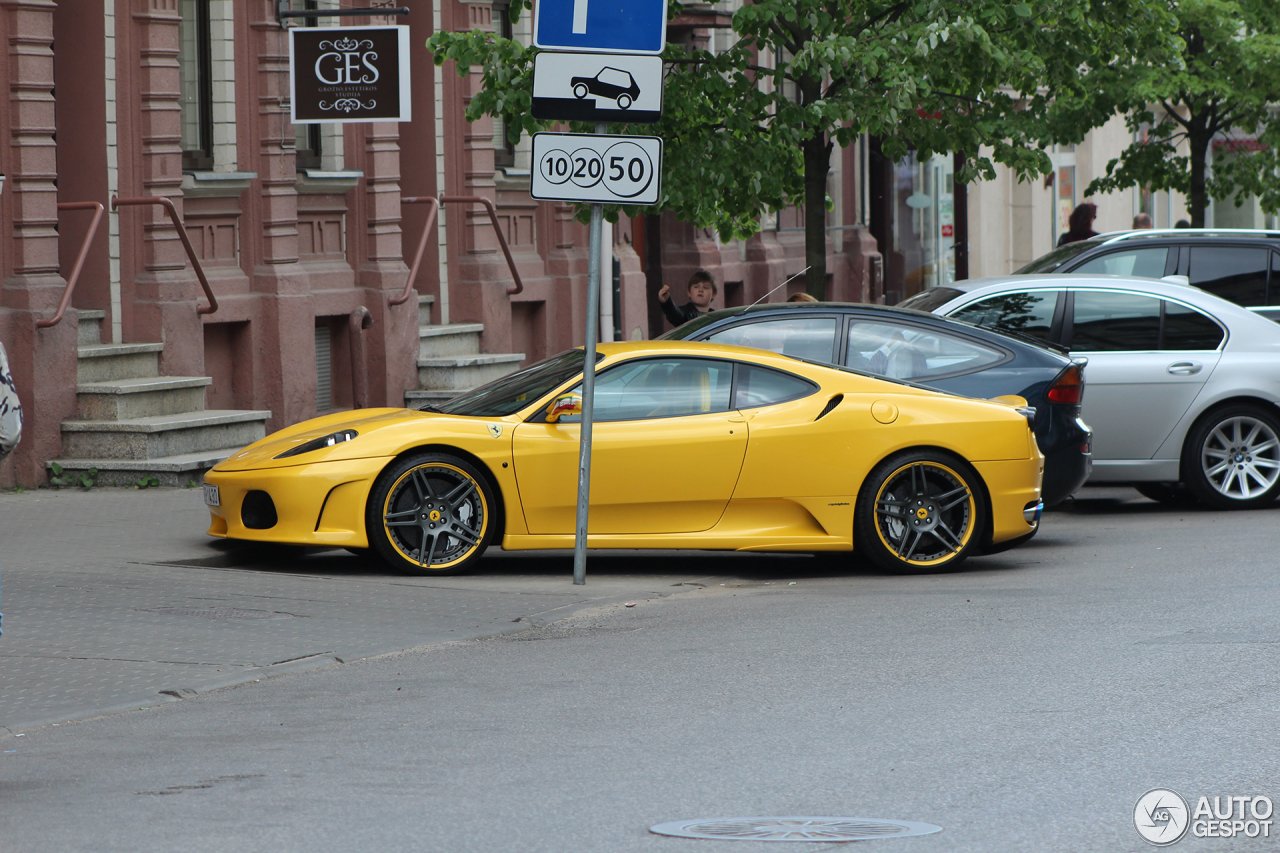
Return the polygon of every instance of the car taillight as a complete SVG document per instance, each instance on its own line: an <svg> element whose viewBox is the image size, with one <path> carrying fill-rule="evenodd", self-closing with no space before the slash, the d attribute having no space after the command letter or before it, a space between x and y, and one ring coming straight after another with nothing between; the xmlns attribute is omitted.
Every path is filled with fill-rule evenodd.
<svg viewBox="0 0 1280 853"><path fill-rule="evenodd" d="M1084 386L1083 373L1080 366L1074 364L1064 369L1047 392L1046 397L1051 403L1070 404L1080 404Z"/></svg>

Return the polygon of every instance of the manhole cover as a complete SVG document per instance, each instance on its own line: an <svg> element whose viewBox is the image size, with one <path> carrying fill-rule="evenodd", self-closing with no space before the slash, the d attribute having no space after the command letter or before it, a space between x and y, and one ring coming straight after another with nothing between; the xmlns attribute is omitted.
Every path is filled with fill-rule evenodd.
<svg viewBox="0 0 1280 853"><path fill-rule="evenodd" d="M202 608L192 608L171 607L148 609L142 611L164 615L187 616L216 620L284 618L291 614L268 611L243 609L224 607Z"/></svg>
<svg viewBox="0 0 1280 853"><path fill-rule="evenodd" d="M838 842L923 835L942 831L940 826L918 822L850 817L750 817L688 820L665 823L651 827L650 831L656 834L689 838L723 840Z"/></svg>

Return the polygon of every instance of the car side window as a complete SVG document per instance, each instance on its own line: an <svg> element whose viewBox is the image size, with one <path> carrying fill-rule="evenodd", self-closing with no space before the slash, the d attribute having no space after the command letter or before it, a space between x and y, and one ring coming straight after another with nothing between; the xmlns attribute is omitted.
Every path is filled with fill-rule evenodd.
<svg viewBox="0 0 1280 853"><path fill-rule="evenodd" d="M1155 350L1159 348L1161 299L1140 294L1109 292L1075 291L1074 298L1072 349L1082 351L1130 351Z"/></svg>
<svg viewBox="0 0 1280 853"><path fill-rule="evenodd" d="M739 363L737 383L733 406L734 409L747 409L778 404L810 395L817 390L817 386L802 378L780 371L749 364Z"/></svg>
<svg viewBox="0 0 1280 853"><path fill-rule="evenodd" d="M1072 274L1099 274L1133 276L1160 278L1164 276L1169 252L1169 247L1152 247L1119 251L1093 258L1072 269Z"/></svg>
<svg viewBox="0 0 1280 853"><path fill-rule="evenodd" d="M1058 298L1057 290L1004 294L988 298L963 307L949 316L981 326L1011 330L1048 341Z"/></svg>
<svg viewBox="0 0 1280 853"><path fill-rule="evenodd" d="M1216 350L1224 336L1224 330L1213 319L1192 308L1165 300L1163 334L1161 348L1165 350Z"/></svg>
<svg viewBox="0 0 1280 853"><path fill-rule="evenodd" d="M731 362L696 358L662 358L630 361L601 372L596 379L593 402L593 420L597 422L636 420L660 417L675 417L729 411L733 366ZM580 415L561 417L560 423L579 423ZM580 394L583 388L579 385L572 390Z"/></svg>
<svg viewBox="0 0 1280 853"><path fill-rule="evenodd" d="M788 318L765 320L741 325L712 334L706 339L716 343L745 346L768 350L780 354L828 363L834 359L837 320L831 316L810 318Z"/></svg>
<svg viewBox="0 0 1280 853"><path fill-rule="evenodd" d="M920 380L974 371L1003 360L1005 353L956 336L906 325L898 325L853 319L850 324L845 362L847 366L895 379Z"/></svg>
<svg viewBox="0 0 1280 853"><path fill-rule="evenodd" d="M1269 262L1268 249L1227 246L1207 246L1195 245L1190 248L1189 277L1191 284L1244 306L1257 306L1267 304L1267 279Z"/></svg>

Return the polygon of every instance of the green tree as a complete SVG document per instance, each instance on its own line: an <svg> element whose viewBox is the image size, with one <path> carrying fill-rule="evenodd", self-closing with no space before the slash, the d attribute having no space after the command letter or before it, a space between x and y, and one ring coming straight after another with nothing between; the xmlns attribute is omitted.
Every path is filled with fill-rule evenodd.
<svg viewBox="0 0 1280 853"><path fill-rule="evenodd" d="M1185 194L1193 227L1203 227L1208 201L1258 196L1265 212L1280 211L1280 121L1271 120L1280 101L1280 4L1273 0L1166 0L1166 8L1177 17L1176 35L1177 57L1173 63L1133 63L1130 67L1097 75L1096 87L1081 100L1095 110L1101 100L1124 109L1130 130L1145 135L1108 163L1106 176L1093 181L1085 192L1110 191L1136 185Z"/></svg>
<svg viewBox="0 0 1280 853"><path fill-rule="evenodd" d="M795 204L804 206L809 294L825 298L827 186L833 145L849 146L864 132L881 137L884 154L897 158L913 148L922 159L936 152L959 151L966 155L958 180L994 177L994 163L1004 164L1024 178L1050 170L1042 145L1056 135L1078 136L1110 117L1104 104L1087 103L1081 91L1080 68L1115 64L1118 57L1140 56L1153 65L1168 53L1159 34L1165 13L1157 0L970 0L962 5L949 0L756 0L739 8L731 20L736 43L720 54L668 45L663 57L668 66L663 119L652 128L611 126L610 132L654 132L665 140L663 188L658 206L695 225L715 228L724 240L745 237L757 231L761 214ZM510 141L546 126L530 117L533 50L488 33L434 34L427 42L438 65L451 58L462 75L473 65L482 66L483 90L468 106L469 121L489 113L504 118ZM1050 110L1060 89L1071 93L1071 113ZM527 7L518 1L510 7L513 20ZM647 209L623 207L628 216ZM668 0L673 14L682 7ZM605 210L614 219L619 207Z"/></svg>

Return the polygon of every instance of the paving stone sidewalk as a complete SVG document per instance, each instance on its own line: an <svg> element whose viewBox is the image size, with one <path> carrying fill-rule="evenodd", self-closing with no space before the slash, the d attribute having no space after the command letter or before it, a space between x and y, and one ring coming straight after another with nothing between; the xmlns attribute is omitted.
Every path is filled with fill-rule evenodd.
<svg viewBox="0 0 1280 853"><path fill-rule="evenodd" d="M455 578L422 578L390 574L382 564L344 552L246 547L205 536L208 518L199 489L97 489L0 493L0 575L4 634L0 639L0 729L15 732L43 725L155 705L219 687L428 644L489 636L550 621L586 607L669 594L688 576L647 570L661 560L637 561L645 572L591 577L584 587L571 584L571 555L518 556L491 549L477 573Z"/></svg>

